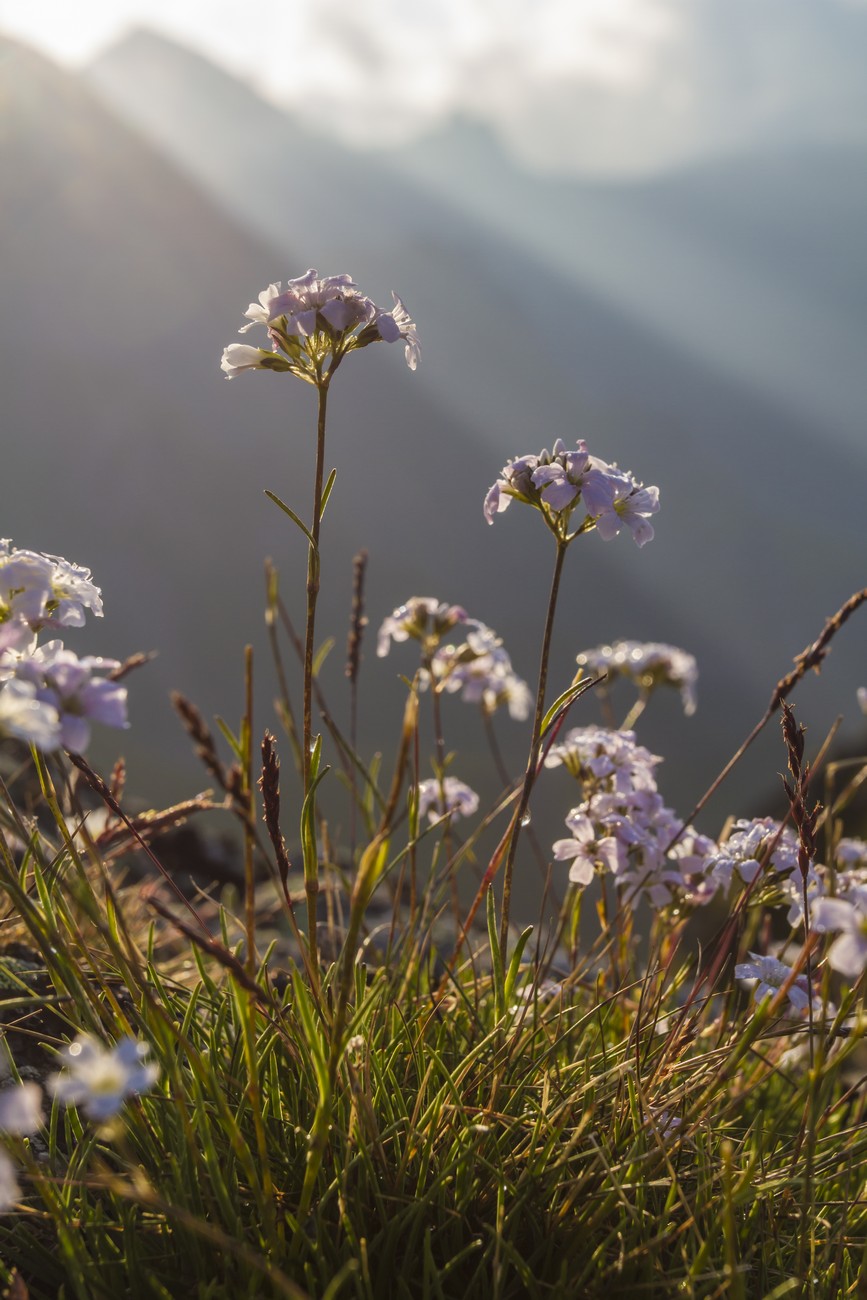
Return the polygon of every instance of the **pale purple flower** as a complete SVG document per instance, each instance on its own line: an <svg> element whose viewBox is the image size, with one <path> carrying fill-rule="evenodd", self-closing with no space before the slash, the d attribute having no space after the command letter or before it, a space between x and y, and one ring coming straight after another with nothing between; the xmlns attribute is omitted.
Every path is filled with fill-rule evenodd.
<svg viewBox="0 0 867 1300"><path fill-rule="evenodd" d="M479 805L479 795L468 786L453 776L446 776L441 785L439 779L433 778L420 782L418 788L419 816L426 815L432 824L447 814L453 817L466 817L475 813ZM443 792L446 800L443 805Z"/></svg>
<svg viewBox="0 0 867 1300"><path fill-rule="evenodd" d="M542 501L557 513L573 508L580 494L588 515L599 515L612 504L614 496L614 484L605 464L589 454L584 440L579 440L576 452L568 451L559 439L554 450L555 458L550 464L540 464L532 475L532 483L540 492Z"/></svg>
<svg viewBox="0 0 867 1300"><path fill-rule="evenodd" d="M857 690L856 695L859 706L862 712L867 716L867 687L859 687Z"/></svg>
<svg viewBox="0 0 867 1300"><path fill-rule="evenodd" d="M400 299L394 293L395 306L390 313L376 307L372 300L361 293L348 274L323 277L312 267L302 276L287 282L285 289L280 281L270 284L246 310L247 323L238 332L245 333L258 324L267 330L274 354L241 345L232 345L223 352L222 368L229 378L248 369L288 370L309 382L317 383L321 377L316 368L330 354L333 364L349 351L364 347L376 341L404 339L407 363L413 370L417 366L420 353L417 329Z"/></svg>
<svg viewBox="0 0 867 1300"><path fill-rule="evenodd" d="M793 871L786 878L779 882L784 898L788 900L790 904L787 915L787 924L792 928L805 923L804 885L805 881L800 872ZM806 878L807 906L809 910L811 923L812 922L814 903L825 894L825 869L810 864ZM838 879L838 890L842 891L841 886L846 883L841 875Z"/></svg>
<svg viewBox="0 0 867 1300"><path fill-rule="evenodd" d="M5 623L0 615L0 675L5 664L11 661L11 656L9 652L23 652L34 647L36 643L36 635L24 619L14 615L10 615Z"/></svg>
<svg viewBox="0 0 867 1300"><path fill-rule="evenodd" d="M281 291L281 282L273 283L259 295L259 304L251 304L245 313L250 322L239 330L245 333L256 324L275 326L286 335L299 335L307 338L324 329L340 334L371 322L377 310L371 300L361 295L355 282L346 274L321 278L312 267L303 276L287 282L286 289Z"/></svg>
<svg viewBox="0 0 867 1300"><path fill-rule="evenodd" d="M572 838L556 841L553 846L553 854L556 861L572 860L568 879L573 883L584 886L591 882L598 867L616 874L626 860L622 845L612 835L599 838L592 821L581 809L574 809L565 820L572 833Z"/></svg>
<svg viewBox="0 0 867 1300"><path fill-rule="evenodd" d="M583 782L622 793L638 790L656 790L653 767L663 760L636 743L633 731L613 731L602 727L591 726L570 730L561 742L552 746L545 760L545 766L552 767L563 764L572 775Z"/></svg>
<svg viewBox="0 0 867 1300"><path fill-rule="evenodd" d="M16 672L18 679L30 683L35 687L37 700L55 707L59 717L61 745L74 752L83 752L89 742L92 722L125 729L128 725L126 712L127 692L125 687L113 681L97 677L96 673L119 668L119 661L91 656L80 658L73 652L65 649L60 641L51 641L18 662Z"/></svg>
<svg viewBox="0 0 867 1300"><path fill-rule="evenodd" d="M12 679L0 684L0 736L8 736L34 745L45 753L58 748L61 743L61 728L58 710L51 702L37 698L37 686L31 682Z"/></svg>
<svg viewBox="0 0 867 1300"><path fill-rule="evenodd" d="M508 654L494 631L478 621L467 619L463 626L466 630L465 640L458 644L441 644L432 657L430 669L435 685L451 693L459 692L466 703L479 704L490 715L500 706L506 705L511 717L521 721L528 717L532 703L532 695L526 683L515 674ZM429 673L425 670L421 679L422 686L426 686Z"/></svg>
<svg viewBox="0 0 867 1300"><path fill-rule="evenodd" d="M541 511L552 530L566 541L606 519L608 523L600 532L606 541L625 524L641 546L652 536L652 530L646 522L646 515L658 509L658 489L642 489L631 477L589 453L585 440L578 440L576 451L568 450L563 440L557 439L551 453L546 449L537 455L527 455L510 460L488 492L484 504L484 516L490 524L515 498ZM581 504L586 515L582 523L567 537L571 514Z"/></svg>
<svg viewBox="0 0 867 1300"><path fill-rule="evenodd" d="M624 526L630 531L636 543L640 548L654 537L654 529L648 521L648 517L659 510L659 490L656 486L644 487L629 474L611 466L611 479L614 489L611 503L603 509L596 520L596 529L604 541L612 540Z"/></svg>
<svg viewBox="0 0 867 1300"><path fill-rule="evenodd" d="M824 897L819 899L812 909L811 918L814 930L838 932L838 936L829 950L827 958L829 965L853 984L860 976L867 965L867 888L855 886L848 891L845 899Z"/></svg>
<svg viewBox="0 0 867 1300"><path fill-rule="evenodd" d="M420 347L417 328L399 297L392 291L392 296L395 302L395 307L390 313L377 309L375 323L381 339L386 342L394 342L402 338L405 343L405 356L408 367L413 371L417 369L420 356Z"/></svg>
<svg viewBox="0 0 867 1300"><path fill-rule="evenodd" d="M462 607L445 603L430 597L412 597L404 604L396 608L391 615L384 620L379 630L377 644L377 656L384 657L388 654L392 642L403 642L412 638L428 645L435 644L457 624L467 623L467 613Z"/></svg>
<svg viewBox="0 0 867 1300"><path fill-rule="evenodd" d="M753 986L753 995L756 1003L775 996L791 976L794 969L775 957L750 952L751 961L735 965L735 977ZM806 1013L810 1004L810 994L806 974L797 976L787 991L787 998L792 1008L799 1014ZM821 998L813 994L813 1010L821 1011Z"/></svg>
<svg viewBox="0 0 867 1300"><path fill-rule="evenodd" d="M33 1134L42 1124L44 1119L42 1107L42 1090L38 1084L33 1082L27 1082L4 1088L0 1092L0 1132L18 1136Z"/></svg>
<svg viewBox="0 0 867 1300"><path fill-rule="evenodd" d="M540 456L528 455L510 460L501 472L501 477L492 485L486 496L484 506L484 515L488 523L492 525L495 514L504 512L510 504L512 499L522 500L530 504L535 504L534 496L541 498L534 488L533 476L540 463L547 464L551 460L548 451L543 451Z"/></svg>
<svg viewBox="0 0 867 1300"><path fill-rule="evenodd" d="M838 842L835 852L835 861L838 867L843 870L867 866L867 841L854 837L844 837Z"/></svg>
<svg viewBox="0 0 867 1300"><path fill-rule="evenodd" d="M767 847L777 835L779 823L770 818L755 818L736 821L727 839L708 863L708 869L723 889L727 889L731 883L732 873L736 869L745 882L751 882L759 873L767 851ZM769 869L782 874L794 871L798 860L798 839L789 828L785 828L779 837L768 864Z"/></svg>
<svg viewBox="0 0 867 1300"><path fill-rule="evenodd" d="M146 1062L149 1046L130 1037L123 1038L114 1048L108 1048L91 1035L81 1034L59 1054L65 1069L49 1078L48 1083L53 1093L63 1104L80 1107L90 1119L100 1122L111 1118L119 1112L128 1096L148 1091L159 1076L158 1066Z"/></svg>
<svg viewBox="0 0 867 1300"><path fill-rule="evenodd" d="M578 666L595 675L606 674L609 679L621 676L633 681L641 690L648 693L660 685L670 685L679 689L685 712L688 716L695 712L696 704L695 689L698 673L695 657L676 647L661 643L625 640L581 652L577 657Z"/></svg>

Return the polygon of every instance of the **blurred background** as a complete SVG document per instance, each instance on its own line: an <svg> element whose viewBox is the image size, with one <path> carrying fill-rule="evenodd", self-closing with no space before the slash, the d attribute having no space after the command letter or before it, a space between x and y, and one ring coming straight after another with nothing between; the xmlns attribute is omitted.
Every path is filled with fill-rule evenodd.
<svg viewBox="0 0 867 1300"><path fill-rule="evenodd" d="M167 700L173 687L235 724L241 711L243 645L256 646L258 730L275 725L264 623L263 557L273 556L290 613L303 626L303 539L262 493L267 487L308 516L315 412L313 391L287 377L254 373L227 384L218 366L250 303L271 280L348 271L381 306L397 290L419 327L423 361L411 375L398 348L374 347L346 362L331 394L328 459L339 471L324 528L321 636L337 638L322 675L333 714L345 724L348 694L342 674L354 552L370 552L360 728L363 753L394 750L412 649L374 658L378 622L411 594L457 602L501 633L518 672L534 684L553 548L539 519L517 508L487 527L481 501L507 457L578 439L661 489L656 540L639 552L625 535L609 545L590 535L569 552L554 650L552 691L570 683L577 652L618 637L672 642L699 658L699 711L684 719L676 694L654 700L638 727L642 741L666 757L659 784L669 803L686 813L762 712L775 682L848 596L867 583L867 356L867 4L862 0L512 0L316 0L263 7L169 0L26 4L0 0L0 534L89 566L105 594L106 619L67 639L81 653L160 652L130 683L131 731L101 735L92 754L103 767L123 748L133 794L147 804L184 798L206 784ZM805 680L794 698L814 752L839 713L843 745L864 741L855 688L867 683L867 620L862 611L839 636L822 675ZM724 815L769 811L785 756L774 727L709 808L702 828L717 832ZM454 774L493 793L482 729L466 705L446 700L447 745L463 750ZM575 790L555 771L540 794L542 842L558 838ZM529 726L496 719L508 765L521 771ZM574 726L600 717L588 699L572 712Z"/></svg>

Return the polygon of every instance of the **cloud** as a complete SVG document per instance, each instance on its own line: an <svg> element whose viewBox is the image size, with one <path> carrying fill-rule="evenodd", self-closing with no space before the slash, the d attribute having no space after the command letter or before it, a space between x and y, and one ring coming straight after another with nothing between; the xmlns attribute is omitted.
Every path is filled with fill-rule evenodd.
<svg viewBox="0 0 867 1300"><path fill-rule="evenodd" d="M356 144L377 146L406 141L454 113L487 122L533 166L557 172L649 173L698 157L767 144L867 139L867 0L533 0L364 0L284 0L283 5L239 11L235 0L86 0L70 9L67 0L43 0L38 6L0 0L0 25L75 63L133 23L149 25L198 49L320 127Z"/></svg>

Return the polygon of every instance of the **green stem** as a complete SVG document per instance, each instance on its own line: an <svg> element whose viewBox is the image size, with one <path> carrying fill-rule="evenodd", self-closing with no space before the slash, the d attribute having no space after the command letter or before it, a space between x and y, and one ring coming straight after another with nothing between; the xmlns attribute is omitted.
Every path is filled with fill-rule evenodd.
<svg viewBox="0 0 867 1300"><path fill-rule="evenodd" d="M557 552L548 605L541 654L534 720L529 754L519 802L514 817L513 825L504 872L503 897L500 936L500 944L504 962L506 958L510 912L512 875L519 840L537 770L541 744L541 727L544 711L548 669L555 613L562 570L568 541L556 537Z"/></svg>

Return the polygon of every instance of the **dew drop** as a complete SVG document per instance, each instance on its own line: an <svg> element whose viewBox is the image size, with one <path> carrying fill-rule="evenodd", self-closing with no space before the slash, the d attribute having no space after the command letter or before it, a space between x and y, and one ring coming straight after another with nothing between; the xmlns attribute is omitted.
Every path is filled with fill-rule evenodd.
<svg viewBox="0 0 867 1300"><path fill-rule="evenodd" d="M521 826L523 827L528 826L531 822L531 813L528 811L524 813L521 819Z"/></svg>

